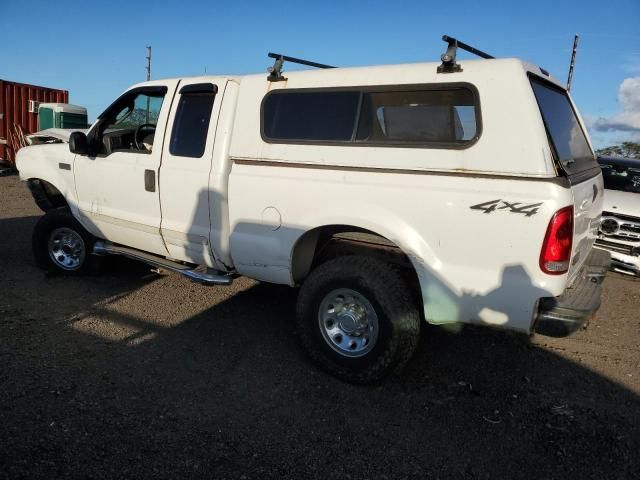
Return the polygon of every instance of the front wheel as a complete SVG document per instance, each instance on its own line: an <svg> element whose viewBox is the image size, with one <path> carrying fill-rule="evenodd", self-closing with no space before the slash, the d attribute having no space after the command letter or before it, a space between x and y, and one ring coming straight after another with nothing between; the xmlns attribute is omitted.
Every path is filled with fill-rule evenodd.
<svg viewBox="0 0 640 480"><path fill-rule="evenodd" d="M77 220L73 217L68 208L59 208L48 211L37 223L33 232L32 243L33 251L37 265L52 274L69 275L76 275L89 273L94 270L94 259L91 254L95 238L84 229Z"/></svg>
<svg viewBox="0 0 640 480"><path fill-rule="evenodd" d="M297 305L297 331L303 347L318 366L341 379L354 383L371 383L401 369L414 353L419 338L420 316L410 291L400 274L393 267L378 260L364 256L348 256L336 258L320 265L309 276L300 289Z"/></svg>

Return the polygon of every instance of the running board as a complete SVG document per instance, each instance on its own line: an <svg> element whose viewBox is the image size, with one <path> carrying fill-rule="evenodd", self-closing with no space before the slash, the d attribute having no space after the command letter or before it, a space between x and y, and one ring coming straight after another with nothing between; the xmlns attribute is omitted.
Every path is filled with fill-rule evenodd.
<svg viewBox="0 0 640 480"><path fill-rule="evenodd" d="M155 267L164 269L181 274L193 281L207 285L230 285L232 282L232 277L218 273L200 272L189 266L169 260L165 258L135 249L106 242L98 241L94 244L93 254L104 255L109 254L123 256L135 260L141 261Z"/></svg>

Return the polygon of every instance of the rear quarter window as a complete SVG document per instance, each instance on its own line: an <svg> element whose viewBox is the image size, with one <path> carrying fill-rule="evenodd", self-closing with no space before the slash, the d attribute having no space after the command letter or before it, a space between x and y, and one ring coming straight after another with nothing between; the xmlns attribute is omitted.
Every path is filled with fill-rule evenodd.
<svg viewBox="0 0 640 480"><path fill-rule="evenodd" d="M213 91L209 92L187 92L181 92L175 118L170 143L170 154L177 156L199 158L204 154L207 138L212 110L215 98Z"/></svg>

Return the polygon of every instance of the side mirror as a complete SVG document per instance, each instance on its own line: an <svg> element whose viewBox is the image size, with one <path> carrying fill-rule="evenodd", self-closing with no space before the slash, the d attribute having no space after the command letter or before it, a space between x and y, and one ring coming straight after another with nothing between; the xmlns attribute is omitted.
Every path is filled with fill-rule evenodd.
<svg viewBox="0 0 640 480"><path fill-rule="evenodd" d="M83 155L87 154L88 150L88 145L87 136L82 132L74 132L70 134L69 143L69 148L70 152L76 154Z"/></svg>

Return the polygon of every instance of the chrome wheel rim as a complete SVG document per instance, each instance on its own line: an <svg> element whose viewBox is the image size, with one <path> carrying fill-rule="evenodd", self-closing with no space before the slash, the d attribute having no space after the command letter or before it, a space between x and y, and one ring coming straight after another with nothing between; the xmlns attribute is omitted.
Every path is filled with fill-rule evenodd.
<svg viewBox="0 0 640 480"><path fill-rule="evenodd" d="M347 357L360 357L365 355L374 347L378 337L379 327L378 317L372 305L362 294L350 289L343 288L331 291L322 300L319 307L318 317L320 330L325 341L336 352Z"/></svg>
<svg viewBox="0 0 640 480"><path fill-rule="evenodd" d="M48 252L51 259L55 265L62 269L71 271L80 268L85 258L86 253L85 244L80 234L70 228L62 227L52 231L49 237L48 246Z"/></svg>

